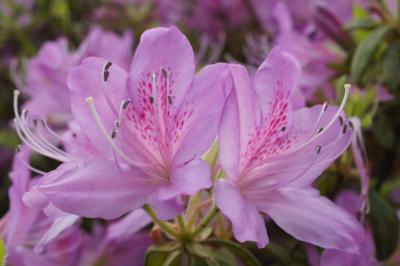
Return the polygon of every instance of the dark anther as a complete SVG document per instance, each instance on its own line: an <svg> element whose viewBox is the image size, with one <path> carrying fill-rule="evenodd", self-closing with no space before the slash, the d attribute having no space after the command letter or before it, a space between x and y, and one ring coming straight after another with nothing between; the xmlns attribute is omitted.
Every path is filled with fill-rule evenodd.
<svg viewBox="0 0 400 266"><path fill-rule="evenodd" d="M327 102L325 102L324 112L327 110L328 106Z"/></svg>
<svg viewBox="0 0 400 266"><path fill-rule="evenodd" d="M317 154L320 154L322 147L319 145L317 145L315 150Z"/></svg>
<svg viewBox="0 0 400 266"><path fill-rule="evenodd" d="M344 121L344 119L340 116L339 115L339 120L341 127L343 125Z"/></svg>
<svg viewBox="0 0 400 266"><path fill-rule="evenodd" d="M149 98L150 103L153 104L154 103L154 99L151 95Z"/></svg>
<svg viewBox="0 0 400 266"><path fill-rule="evenodd" d="M72 133L72 137L75 138L77 137L77 134L76 133Z"/></svg>
<svg viewBox="0 0 400 266"><path fill-rule="evenodd" d="M354 128L354 126L352 122L350 121L349 120L349 125L352 131Z"/></svg>
<svg viewBox="0 0 400 266"><path fill-rule="evenodd" d="M316 40L316 39L318 35L318 34L317 30L315 30L311 31L308 35L308 38L313 41Z"/></svg>
<svg viewBox="0 0 400 266"><path fill-rule="evenodd" d="M104 81L108 81L109 76L110 72L107 70L105 70L103 74L103 77Z"/></svg>
<svg viewBox="0 0 400 266"><path fill-rule="evenodd" d="M126 109L130 102L130 100L128 99L124 101L122 105L122 109Z"/></svg>
<svg viewBox="0 0 400 266"><path fill-rule="evenodd" d="M286 126L282 126L284 127L281 127L281 131L284 132L286 130Z"/></svg>
<svg viewBox="0 0 400 266"><path fill-rule="evenodd" d="M15 148L15 152L17 152L17 153L21 151L21 145L17 145Z"/></svg>
<svg viewBox="0 0 400 266"><path fill-rule="evenodd" d="M107 72L112 65L112 61L111 63L110 61L106 63L105 68L104 66L105 72L106 70Z"/></svg>
<svg viewBox="0 0 400 266"><path fill-rule="evenodd" d="M117 130L115 129L114 128L111 134L111 138L114 139L115 138L117 134Z"/></svg>
<svg viewBox="0 0 400 266"><path fill-rule="evenodd" d="M168 96L168 103L171 104L172 104L172 96Z"/></svg>
<svg viewBox="0 0 400 266"><path fill-rule="evenodd" d="M343 126L342 133L345 134L347 130L347 126L346 124Z"/></svg>
<svg viewBox="0 0 400 266"><path fill-rule="evenodd" d="M324 129L322 126L320 129L319 127L318 133L322 132Z"/></svg>
<svg viewBox="0 0 400 266"><path fill-rule="evenodd" d="M162 73L165 79L167 78L168 74L167 70L163 68L161 68Z"/></svg>

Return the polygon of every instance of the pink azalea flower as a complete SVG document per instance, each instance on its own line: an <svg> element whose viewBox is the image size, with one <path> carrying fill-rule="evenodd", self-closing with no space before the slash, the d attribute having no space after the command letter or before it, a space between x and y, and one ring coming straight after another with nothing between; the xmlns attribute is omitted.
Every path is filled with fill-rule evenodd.
<svg viewBox="0 0 400 266"><path fill-rule="evenodd" d="M83 61L82 65L73 69L68 78L72 112L80 130L75 136L87 143L89 147L97 150L90 155L67 153L56 148L48 146L43 139L31 132L26 121L26 111L19 115L16 109L17 128L29 133L28 143L43 154L63 162L59 168L47 174L40 180L31 203L42 208L50 202L64 211L88 217L116 218L127 212L139 208L145 204L150 204L157 209L160 218L170 218L180 211L176 198L181 195L194 195L198 190L211 187L210 170L208 164L200 158L209 148L215 139L225 97L229 88L227 64L218 64L207 66L195 75L194 54L189 42L178 29L172 27L148 30L143 34L133 60L129 74L119 66L100 58L89 58Z"/></svg>
<svg viewBox="0 0 400 266"><path fill-rule="evenodd" d="M348 95L348 85L342 105L338 108L324 104L292 111L290 102L293 90L297 86L300 74L300 66L296 59L279 48L275 48L255 74L254 80L250 80L246 70L238 65L230 65L234 85L225 105L219 131L220 162L226 177L217 181L215 193L216 204L231 222L235 238L240 241L256 241L259 247L265 246L268 242L263 214L268 215L278 226L297 239L327 248L341 249L354 253L358 252L358 238L363 229L356 220L320 194L316 189L312 188L312 183L349 145L352 133L352 127L342 111Z"/></svg>
<svg viewBox="0 0 400 266"><path fill-rule="evenodd" d="M368 266L379 265L375 258L374 251L375 253L374 243L371 231L367 228L360 236L359 244L361 242L359 254L354 254L337 250L329 249L324 251L321 256L320 261L320 266ZM355 193L351 191L342 191L336 199L336 203L350 214L354 216L358 215L361 208L364 200Z"/></svg>
<svg viewBox="0 0 400 266"><path fill-rule="evenodd" d="M23 92L29 96L30 98L24 107L29 110L31 114L48 119L51 124L64 126L72 117L68 97L67 76L72 67L79 65L84 58L91 56L99 56L113 61L128 70L133 39L131 32L126 32L123 36L119 36L114 33L104 31L99 28L93 28L90 32L77 51L69 51L67 41L63 38L45 43L34 58L30 59L27 65L27 73L24 82L16 80L17 84Z"/></svg>
<svg viewBox="0 0 400 266"><path fill-rule="evenodd" d="M90 265L125 266L139 266L143 265L145 253L147 249L152 243L148 233L141 233L140 231L145 226L149 224L151 220L149 216L141 209L139 209L134 211L117 221L105 227L95 227L91 235L85 239L82 257L79 265L83 266Z"/></svg>
<svg viewBox="0 0 400 266"><path fill-rule="evenodd" d="M0 233L5 242L7 249L7 264L12 265L54 266L57 265L76 265L82 243L82 236L78 228L72 225L77 221L78 217L74 215L66 215L55 218L46 216L44 212L32 209L25 204L22 199L24 193L30 189L36 183L37 179L31 179L30 170L27 166L25 161L29 159L29 149L23 148L15 157L13 165L13 169L10 175L12 182L12 186L9 191L10 205L10 209L0 222Z"/></svg>
<svg viewBox="0 0 400 266"><path fill-rule="evenodd" d="M328 67L328 64L340 59L340 57L328 48L327 40L319 37L316 31L312 25L302 30L295 30L293 20L288 8L284 3L280 2L275 7L273 13L278 25L278 32L274 42L274 46L279 46L284 50L292 54L300 61L302 69L300 79L298 84L306 96L309 97L313 95L318 88L324 87L333 73Z"/></svg>

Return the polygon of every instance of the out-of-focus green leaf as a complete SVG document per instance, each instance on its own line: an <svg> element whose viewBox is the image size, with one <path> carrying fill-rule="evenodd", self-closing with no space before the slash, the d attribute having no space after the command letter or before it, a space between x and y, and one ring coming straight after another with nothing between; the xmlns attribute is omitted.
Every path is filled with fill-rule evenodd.
<svg viewBox="0 0 400 266"><path fill-rule="evenodd" d="M239 257L243 264L247 266L259 266L261 265L254 255L248 250L244 247L237 243L232 241L221 239L213 238L205 241L203 242L205 243L223 246L224 247L228 249L234 254L238 257Z"/></svg>
<svg viewBox="0 0 400 266"><path fill-rule="evenodd" d="M218 253L211 249L207 248L207 247L197 243L195 243L189 246L188 247L188 251L195 257L200 258L200 261L202 261L206 263L206 265L211 266L231 266L230 262L229 257L222 256Z"/></svg>
<svg viewBox="0 0 400 266"><path fill-rule="evenodd" d="M0 266L4 266L6 262L6 248L3 240L1 238L0 241Z"/></svg>
<svg viewBox="0 0 400 266"><path fill-rule="evenodd" d="M392 128L390 119L382 113L378 113L373 123L373 128L372 126L373 133L375 137L381 146L388 150L392 150L394 147L395 139L395 135Z"/></svg>
<svg viewBox="0 0 400 266"><path fill-rule="evenodd" d="M0 147L12 149L15 149L19 142L19 139L14 130L5 128L0 130Z"/></svg>
<svg viewBox="0 0 400 266"><path fill-rule="evenodd" d="M158 266L163 265L164 262L167 261L168 257L174 252L179 250L179 243L175 242L170 242L162 244L154 245L153 245L148 248L145 255L145 260L144 264L147 266Z"/></svg>
<svg viewBox="0 0 400 266"><path fill-rule="evenodd" d="M368 65L372 60L376 52L382 43L386 35L390 29L388 26L380 26L374 30L369 33L361 42L356 49L352 59L351 66L351 74L352 82L356 84L360 84Z"/></svg>
<svg viewBox="0 0 400 266"><path fill-rule="evenodd" d="M395 210L374 190L370 190L369 195L370 207L370 211L369 216L371 220L374 239L375 243L376 255L379 260L384 260L388 258L395 250L397 246L398 239L399 233L399 223L397 215Z"/></svg>
<svg viewBox="0 0 400 266"><path fill-rule="evenodd" d="M383 72L382 74L383 80L387 87L391 89L393 91L395 91L399 85L400 81L400 43L396 41L390 43L385 52L383 56L382 63L382 68Z"/></svg>
<svg viewBox="0 0 400 266"><path fill-rule="evenodd" d="M170 266L179 265L179 257L181 253L181 251L177 250L170 253L169 254L166 259L163 263L162 266Z"/></svg>

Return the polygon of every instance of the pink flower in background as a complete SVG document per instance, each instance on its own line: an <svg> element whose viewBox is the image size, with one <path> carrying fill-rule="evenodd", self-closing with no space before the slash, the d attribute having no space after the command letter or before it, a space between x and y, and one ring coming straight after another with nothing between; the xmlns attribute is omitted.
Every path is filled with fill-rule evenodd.
<svg viewBox="0 0 400 266"><path fill-rule="evenodd" d="M374 254L375 250L374 245L372 234L367 228L363 234L359 235L360 250L359 254L354 254L348 253L338 250L325 250L322 254L320 260L320 266L368 266L379 265L375 258ZM342 191L336 199L336 203L354 217L358 215L363 204L363 200L360 196L355 193L351 191Z"/></svg>
<svg viewBox="0 0 400 266"><path fill-rule="evenodd" d="M117 221L105 227L98 226L94 227L93 234L85 238L84 247L81 261L79 265L83 266L90 265L97 265L96 263L109 266L143 266L145 253L147 249L152 243L148 233L141 233L140 230L151 222L150 217L141 209L139 209L134 211Z"/></svg>
<svg viewBox="0 0 400 266"><path fill-rule="evenodd" d="M310 24L304 30L294 30L294 23L287 7L284 3L280 2L275 7L273 13L278 25L278 31L273 44L280 47L297 58L301 64L302 71L300 77L298 85L307 98L314 95L317 89L329 86L328 82L333 73L333 72L328 66L329 64L341 59L339 54L335 53L329 48L329 44L326 39L320 37L315 27Z"/></svg>
<svg viewBox="0 0 400 266"><path fill-rule="evenodd" d="M29 160L29 153L28 149L24 148L14 158L13 168L10 176L13 184L9 191L10 204L10 208L6 216L2 218L0 228L0 233L5 242L7 249L7 264L12 265L31 265L35 266L40 265L76 265L80 252L83 239L78 227L74 225L78 218L76 215L67 215L54 218L46 216L44 212L35 210L25 205L22 199L24 193L30 189L38 180L30 178L30 170L25 163Z"/></svg>
<svg viewBox="0 0 400 266"><path fill-rule="evenodd" d="M200 190L211 186L210 170L208 164L200 158L215 140L225 96L230 88L227 65L217 64L205 67L196 76L193 51L188 41L179 30L173 27L148 30L143 34L133 59L129 75L119 66L104 59L96 58L89 58L83 61L82 65L73 69L68 78L72 113L89 147L97 150L93 156L67 154L39 144L41 152L64 162L60 167L44 176L39 182L34 199L39 207L47 206L47 200L64 211L88 217L116 218L147 203L155 207L161 219L173 217L180 210L175 197L182 195L191 195ZM80 138L79 133L75 133L75 138ZM24 111L20 119L24 120Z"/></svg>
<svg viewBox="0 0 400 266"><path fill-rule="evenodd" d="M27 72L24 82L16 81L21 90L30 97L24 107L30 111L30 113L44 119L48 119L48 123L63 127L72 117L68 97L67 76L72 67L80 64L83 59L89 56L100 56L114 62L128 70L131 53L133 38L131 32L126 32L123 36L119 36L114 33L104 31L97 27L92 29L77 51L69 51L67 41L63 38L45 43L34 58L30 59L27 64Z"/></svg>
<svg viewBox="0 0 400 266"><path fill-rule="evenodd" d="M249 16L245 1L241 0L198 0L195 5L191 7L191 9L186 11L186 23L189 28L208 34L211 37L217 38L220 34L224 34L229 30L241 27L249 21Z"/></svg>
<svg viewBox="0 0 400 266"><path fill-rule="evenodd" d="M326 248L340 249L355 253L359 251L359 237L362 232L361 226L353 217L342 210L312 187L313 182L349 145L352 133L352 127L342 111L348 95L348 86L340 109L326 104L292 111L290 101L293 89L297 86L300 74L300 64L291 56L276 47L261 66L255 75L254 80L250 80L246 70L238 65L230 65L234 85L225 105L219 132L220 162L226 177L217 181L215 194L216 204L232 223L235 238L240 241L256 241L260 248L269 243L264 221L263 214L267 214L278 226L297 239Z"/></svg>

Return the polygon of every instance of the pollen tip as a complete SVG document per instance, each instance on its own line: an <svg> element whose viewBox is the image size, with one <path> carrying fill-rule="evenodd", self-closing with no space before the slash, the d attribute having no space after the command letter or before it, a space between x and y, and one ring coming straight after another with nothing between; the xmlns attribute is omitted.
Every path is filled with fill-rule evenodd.
<svg viewBox="0 0 400 266"><path fill-rule="evenodd" d="M15 152L18 153L21 151L21 146L19 143L15 148Z"/></svg>
<svg viewBox="0 0 400 266"><path fill-rule="evenodd" d="M344 84L344 88L347 90L350 90L352 86L351 84Z"/></svg>
<svg viewBox="0 0 400 266"><path fill-rule="evenodd" d="M93 104L94 100L92 96L88 96L90 97L87 97L85 101L86 101L86 103L90 105Z"/></svg>
<svg viewBox="0 0 400 266"><path fill-rule="evenodd" d="M16 96L20 95L20 91L15 89L14 91L13 89L13 94Z"/></svg>

